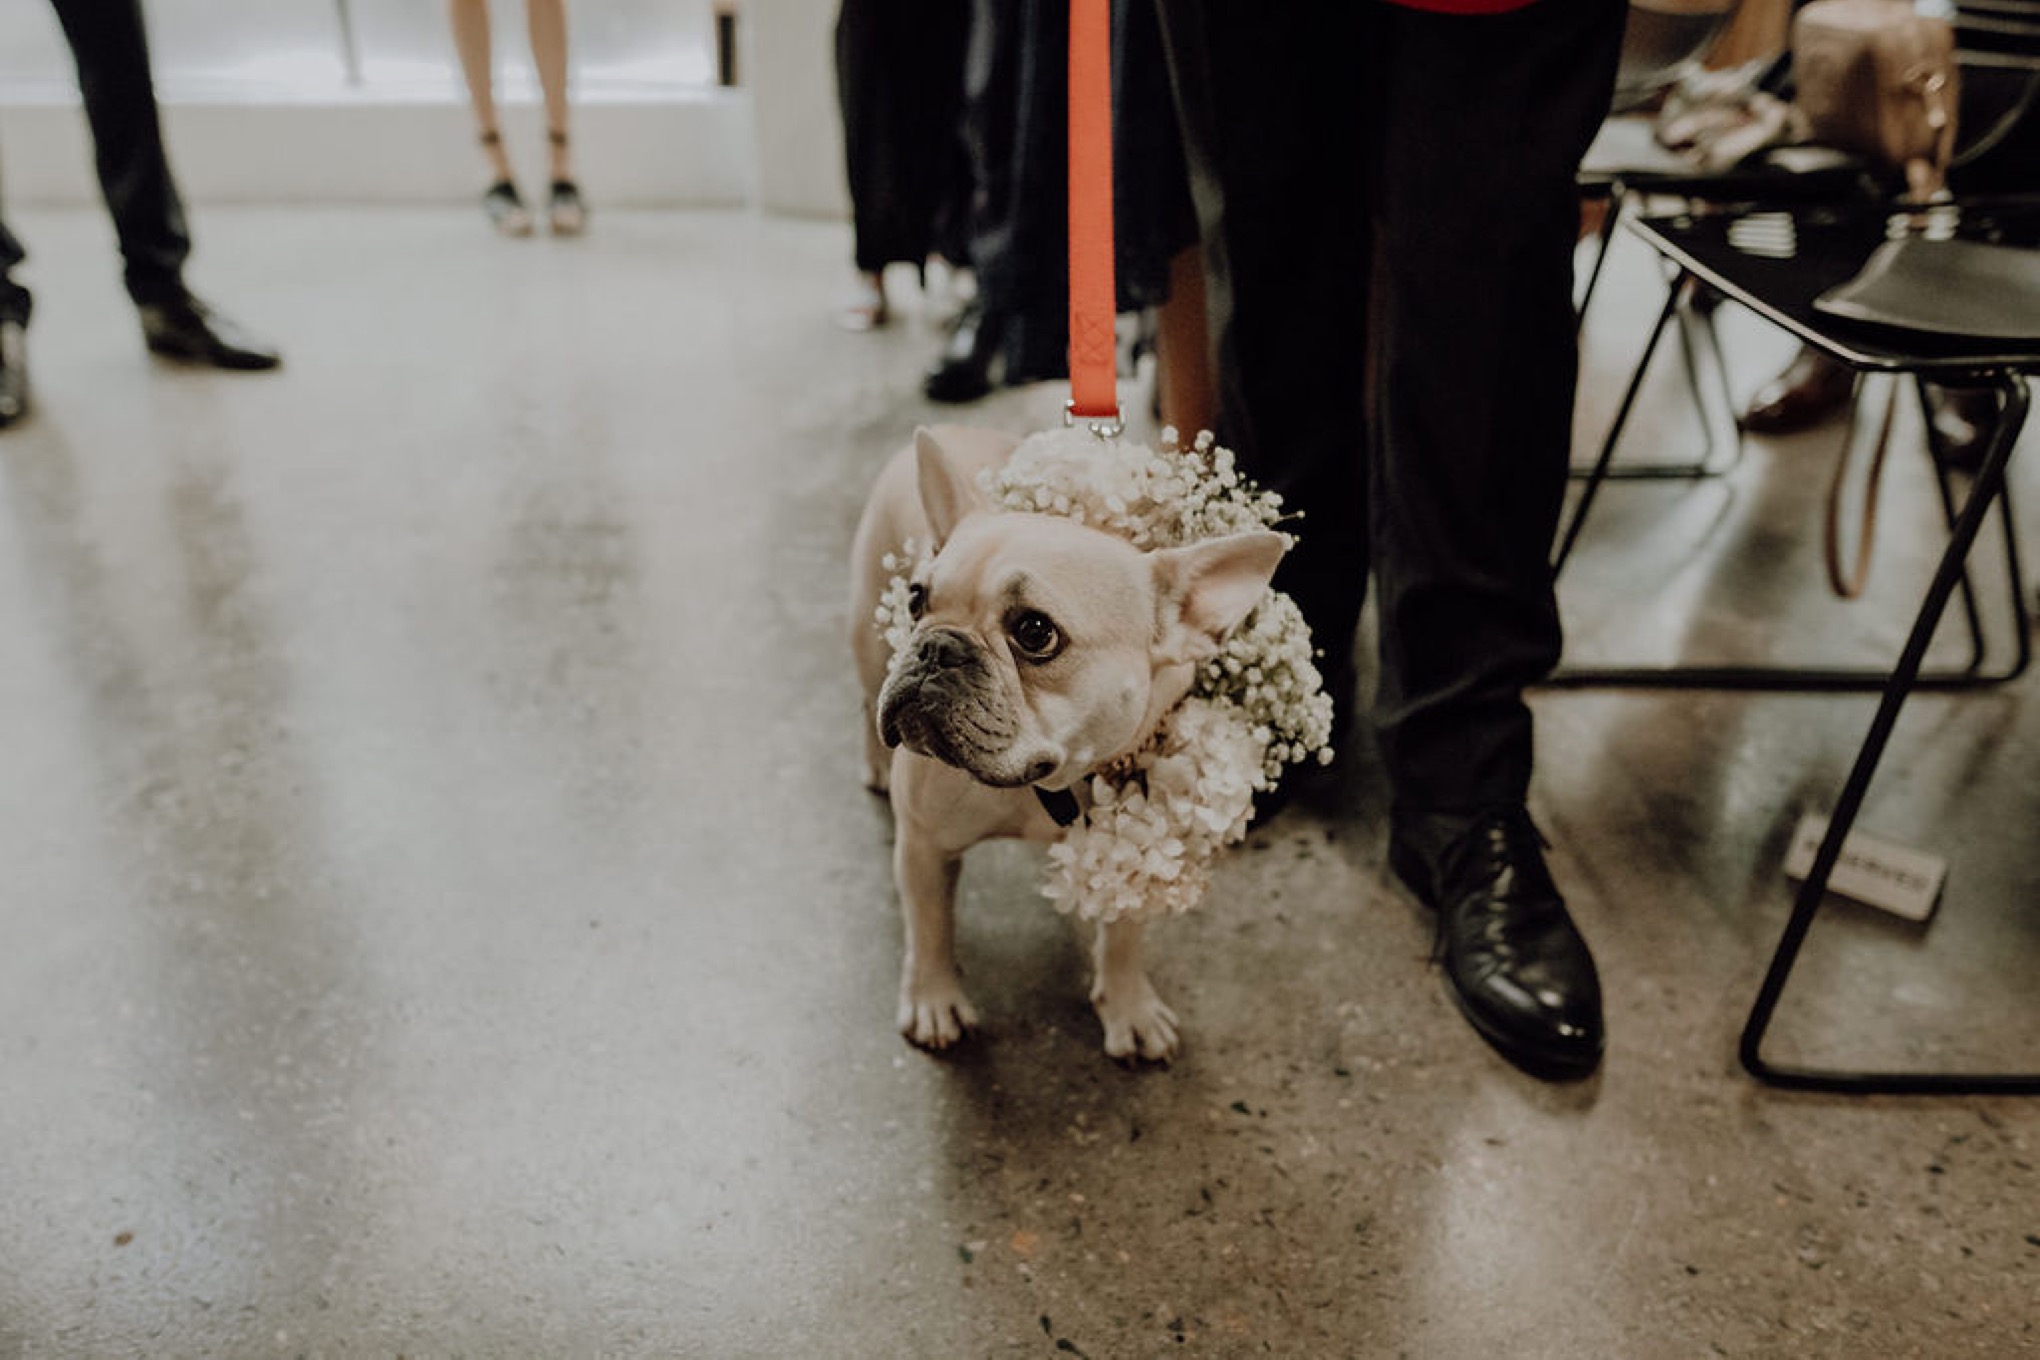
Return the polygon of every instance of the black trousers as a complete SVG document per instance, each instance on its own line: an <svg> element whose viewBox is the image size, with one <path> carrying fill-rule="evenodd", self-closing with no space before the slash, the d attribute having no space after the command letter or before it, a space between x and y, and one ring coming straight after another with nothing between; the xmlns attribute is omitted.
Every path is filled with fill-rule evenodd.
<svg viewBox="0 0 2040 1360"><path fill-rule="evenodd" d="M1461 811L1524 798L1532 765L1532 723L1522 692L1556 665L1562 642L1549 555L1564 495L1577 364L1571 296L1579 162L1608 108L1626 11L1624 0L1545 0L1503 15L1448 17L1371 1L1273 6L1250 0L1166 0L1160 5L1204 242L1224 441L1249 473L1304 515L1277 583L1299 600L1337 681L1351 681L1348 659L1370 575L1378 598L1380 666L1375 718L1398 807Z"/></svg>
<svg viewBox="0 0 2040 1360"><path fill-rule="evenodd" d="M127 292L139 304L173 299L182 292L182 269L191 249L185 214L170 171L160 129L141 0L51 0L75 59L82 100L94 142L96 171L123 254ZM16 237L0 221L0 318L27 321L31 297L9 274L26 254Z"/></svg>
<svg viewBox="0 0 2040 1360"><path fill-rule="evenodd" d="M923 266L931 253L962 263L970 193L970 166L962 131L963 67L971 20L970 6L958 0L841 0L835 34L836 71L846 154L846 176L853 209L855 265L862 272L876 272L897 261Z"/></svg>

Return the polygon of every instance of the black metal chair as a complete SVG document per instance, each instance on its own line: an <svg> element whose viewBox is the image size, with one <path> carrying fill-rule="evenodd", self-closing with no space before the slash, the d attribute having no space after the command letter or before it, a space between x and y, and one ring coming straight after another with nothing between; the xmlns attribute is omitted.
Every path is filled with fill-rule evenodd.
<svg viewBox="0 0 2040 1360"><path fill-rule="evenodd" d="M1652 107L1675 84L1701 67L1739 9L1740 0L1631 0L1610 114L1584 158L1577 180L1582 203L1603 205L1590 266L1576 302L1576 328L1582 330L1620 224L1639 201L1654 192L1686 196L1693 184L1711 180L1687 158L1658 144ZM1694 478L1727 470L1740 450L1740 439L1731 422L1725 441L1717 437L1700 371L1704 355L1721 375L1726 368L1708 310L1689 292L1676 310L1686 385L1705 443L1695 458L1612 467L1605 476L1615 479ZM1718 454L1724 441L1730 450L1725 461Z"/></svg>
<svg viewBox="0 0 2040 1360"><path fill-rule="evenodd" d="M1713 461L1715 444L1694 368L1694 334L1703 336L1725 385L1726 369L1709 309L1694 306L1703 288L1692 276L1677 270L1594 461L1574 475L1584 484L1561 528L1553 558L1555 571L1564 568L1604 482L1637 477L1698 477L1728 470ZM1849 156L1781 154L1713 173L1697 170L1657 144L1649 128L1628 126L1619 114L1604 128L1603 139L1611 144L1597 173L1607 178L1611 200L1593 272L1598 272L1623 203L1656 195L1674 197L1689 207L1760 204L1776 209L1799 205L1875 201L1895 195L1898 179ZM1953 20L1963 78L1954 175L1986 159L2021 128L2029 130L2040 115L2040 0L1960 0ZM1625 469L1614 462L1618 447L1665 332L1677 320L1688 372L1708 442L1698 462ZM1596 667L1562 672L1556 684L1672 685L1699 688L1865 689L1881 685L1881 675L1800 667ZM1954 671L1929 673L1923 683L1936 686L1995 682L1983 656L1987 646L1972 586L1965 574L1961 584L1971 650L1970 663ZM1941 458L1934 460L1943 508L1952 523L1952 494ZM1923 410L1929 403L1925 381L1916 384ZM2040 166L2026 187L2040 192Z"/></svg>
<svg viewBox="0 0 2040 1360"><path fill-rule="evenodd" d="M2040 1075L1827 1070L1773 1062L1762 1051L1768 1028L1905 701L1916 689L2001 683L2026 671L2031 650L2013 513L2005 473L2029 411L2028 376L2040 372L2040 195L1947 204L1934 224L1936 234L2018 248L2021 285L2006 284L2008 321L1987 326L1978 314L1965 334L1947 322L1883 325L1836 315L1830 291L1856 278L1893 233L1889 208L1876 204L1749 210L1640 219L1635 231L1678 270L1861 372L1893 374L1990 390L1995 396L1997 416L1980 466L1959 502L1946 479L1941 482L1949 524L1948 540L1896 662L1888 670L1761 675L1686 669L1676 676L1635 674L1614 683L1725 687L1875 690L1880 699L1742 1033L1739 1056L1747 1071L1767 1084L1803 1090L1901 1094L2040 1094ZM2012 658L2002 671L1969 670L1935 678L1923 670L1929 644L1958 589L1968 596L1967 561L1984 522L1995 514L2004 540L2006 583L2016 620Z"/></svg>
<svg viewBox="0 0 2040 1360"><path fill-rule="evenodd" d="M1855 1094L2040 1094L2040 1074L1822 1069L1773 1061L1762 1051L1771 1023L1904 703L1918 689L1969 689L2015 679L2030 665L2031 641L2015 524L2005 473L2029 409L2027 376L2040 371L2040 304L2028 299L2009 327L1964 335L1943 316L1935 329L1877 326L1824 312L1815 300L1855 276L1892 233L1921 224L1916 213L1859 192L1785 203L1757 186L1733 208L1745 188L1671 179L1681 197L1708 210L1629 222L1672 271L1673 283L1554 559L1563 563L1603 480L1654 350L1685 299L1701 288L1716 291L1857 371L1911 377L1925 406L1929 381L1989 392L1997 411L1982 459L1962 494L1943 457L1933 459L1948 539L1898 657L1888 669L1689 665L1567 668L1550 682L1557 687L1632 687L1875 692L1879 701L1746 1021L1739 1047L1740 1062L1759 1081L1785 1088ZM1964 81L1958 166L1976 165L2005 146L2029 188L2040 190L2040 167L2024 165L2040 93L2040 0L1960 0L1955 21ZM1936 233L2016 244L2040 257L2040 192L2029 196L1944 204L1927 219ZM2009 657L1992 657L1968 563L1978 534L1994 514L2004 543L2003 587L2010 609ZM1970 639L1967 661L1930 671L1924 665L1936 630L1958 594ZM1926 421L1930 455L1938 455L1934 422Z"/></svg>

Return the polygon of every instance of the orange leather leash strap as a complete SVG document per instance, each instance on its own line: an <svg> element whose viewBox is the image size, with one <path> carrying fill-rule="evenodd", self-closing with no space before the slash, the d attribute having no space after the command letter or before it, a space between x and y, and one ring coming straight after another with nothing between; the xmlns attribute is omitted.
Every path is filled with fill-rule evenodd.
<svg viewBox="0 0 2040 1360"><path fill-rule="evenodd" d="M1109 0L1071 0L1069 70L1069 309L1071 399L1068 409L1071 419L1117 422L1115 322L1116 304L1112 168Z"/></svg>

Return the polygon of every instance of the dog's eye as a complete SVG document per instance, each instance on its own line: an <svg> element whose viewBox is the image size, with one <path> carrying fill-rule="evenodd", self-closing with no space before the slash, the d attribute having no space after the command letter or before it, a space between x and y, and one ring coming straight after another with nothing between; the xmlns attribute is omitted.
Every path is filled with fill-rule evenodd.
<svg viewBox="0 0 2040 1360"><path fill-rule="evenodd" d="M1049 660L1061 650L1063 639L1055 623L1039 611L1025 610L1013 615L1008 624L1009 635L1018 651L1029 660L1040 662Z"/></svg>
<svg viewBox="0 0 2040 1360"><path fill-rule="evenodd" d="M909 585L907 595L907 607L910 618L918 621L927 611L928 593L925 585L915 581Z"/></svg>

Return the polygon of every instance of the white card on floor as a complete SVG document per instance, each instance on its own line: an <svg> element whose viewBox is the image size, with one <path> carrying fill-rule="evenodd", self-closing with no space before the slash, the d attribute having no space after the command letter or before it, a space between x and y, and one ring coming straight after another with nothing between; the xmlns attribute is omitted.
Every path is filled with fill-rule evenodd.
<svg viewBox="0 0 2040 1360"><path fill-rule="evenodd" d="M1948 867L1945 858L1878 839L1853 831L1845 839L1828 885L1831 892L1916 922L1926 922L1937 905ZM1807 877L1829 824L1827 817L1811 813L1802 816L1785 859L1785 872L1790 879L1802 881Z"/></svg>

